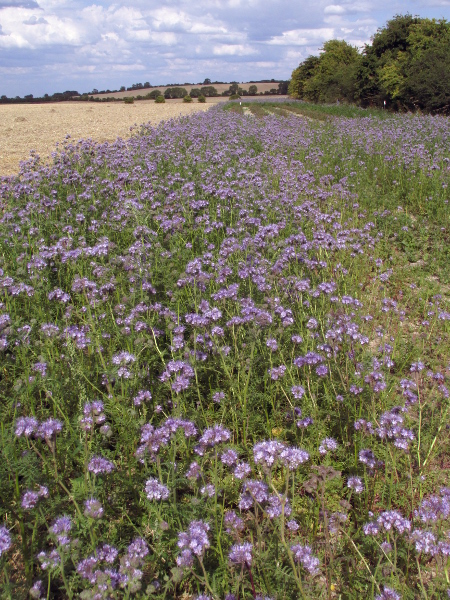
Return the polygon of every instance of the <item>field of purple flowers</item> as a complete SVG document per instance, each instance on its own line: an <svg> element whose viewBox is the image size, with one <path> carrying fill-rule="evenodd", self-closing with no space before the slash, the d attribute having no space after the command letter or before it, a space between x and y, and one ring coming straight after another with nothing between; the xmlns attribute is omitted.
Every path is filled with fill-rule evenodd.
<svg viewBox="0 0 450 600"><path fill-rule="evenodd" d="M258 117L219 107L193 117L141 128L130 140L106 144L67 140L54 156L53 166L43 166L36 155L22 165L19 176L0 179L0 418L1 422L0 585L2 599L196 598L200 600L441 599L450 595L449 379L450 375L449 237L450 121L444 118L404 115L381 119L371 116L313 121L292 113L287 109Z"/></svg>

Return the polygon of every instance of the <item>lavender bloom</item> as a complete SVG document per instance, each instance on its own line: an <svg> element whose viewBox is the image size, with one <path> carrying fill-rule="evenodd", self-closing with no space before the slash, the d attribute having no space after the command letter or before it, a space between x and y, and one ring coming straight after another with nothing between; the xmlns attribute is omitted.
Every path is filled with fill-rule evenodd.
<svg viewBox="0 0 450 600"><path fill-rule="evenodd" d="M402 516L398 511L392 510L380 513L375 522L371 522L364 525L363 530L366 535L377 535L381 530L390 531L391 529L396 531L401 534L410 531L411 527L410 521Z"/></svg>
<svg viewBox="0 0 450 600"><path fill-rule="evenodd" d="M46 596L45 589L43 582L41 580L37 580L30 589L29 591L29 595L34 599L38 600L42 600L47 597Z"/></svg>
<svg viewBox="0 0 450 600"><path fill-rule="evenodd" d="M306 417L306 418L299 420L296 424L298 428L302 428L306 429L309 426L313 424L313 419L310 417Z"/></svg>
<svg viewBox="0 0 450 600"><path fill-rule="evenodd" d="M410 538L411 541L414 542L416 551L420 553L430 554L433 555L437 553L438 549L436 542L436 538L433 532L416 529L411 533Z"/></svg>
<svg viewBox="0 0 450 600"><path fill-rule="evenodd" d="M364 449L359 452L359 461L366 465L371 469L373 469L378 466L381 466L382 462L377 460L372 450L368 449Z"/></svg>
<svg viewBox="0 0 450 600"><path fill-rule="evenodd" d="M96 475L102 474L106 474L110 473L115 469L115 465L110 461L100 456L95 456L91 458L88 464L88 470Z"/></svg>
<svg viewBox="0 0 450 600"><path fill-rule="evenodd" d="M222 454L220 459L223 464L230 467L236 464L237 460L238 460L238 456L237 452L231 449L229 449Z"/></svg>
<svg viewBox="0 0 450 600"><path fill-rule="evenodd" d="M37 419L33 417L20 417L16 422L15 436L20 437L23 435L26 437L29 437L35 432L39 425Z"/></svg>
<svg viewBox="0 0 450 600"><path fill-rule="evenodd" d="M22 498L21 506L26 510L30 510L34 508L41 497L48 497L48 488L43 486L39 486L39 490L37 492L30 490L25 492Z"/></svg>
<svg viewBox="0 0 450 600"><path fill-rule="evenodd" d="M213 447L218 444L228 441L230 438L230 432L225 428L221 425L214 425L213 427L205 430L199 441L200 446L207 447Z"/></svg>
<svg viewBox="0 0 450 600"><path fill-rule="evenodd" d="M238 532L244 530L244 521L237 515L235 511L231 510L225 514L224 519L224 524L226 527L225 531L228 533Z"/></svg>
<svg viewBox="0 0 450 600"><path fill-rule="evenodd" d="M200 491L202 495L210 498L215 496L215 489L214 485L210 484L206 484L208 485L203 486Z"/></svg>
<svg viewBox="0 0 450 600"><path fill-rule="evenodd" d="M11 536L7 527L1 525L0 530L0 557L4 552L8 551L11 546L12 542Z"/></svg>
<svg viewBox="0 0 450 600"><path fill-rule="evenodd" d="M38 559L41 564L41 568L45 570L58 566L61 560L59 554L57 550L53 550L48 553L44 552L45 551L40 552L37 556Z"/></svg>
<svg viewBox="0 0 450 600"><path fill-rule="evenodd" d="M312 549L308 546L302 546L298 544L291 546L291 551L294 557L294 561L302 565L304 569L308 571L312 575L317 575L319 571L318 567L320 563L319 559L312 555Z"/></svg>
<svg viewBox="0 0 450 600"><path fill-rule="evenodd" d="M192 566L193 562L193 555L201 557L210 546L207 533L210 528L208 524L200 520L198 521L192 521L189 526L187 532L182 532L178 534L178 540L177 545L182 551L181 555L178 557L177 562L178 566Z"/></svg>
<svg viewBox="0 0 450 600"><path fill-rule="evenodd" d="M401 596L392 589L388 587L384 586L383 587L383 592L375 597L375 600L401 600Z"/></svg>
<svg viewBox="0 0 450 600"><path fill-rule="evenodd" d="M318 365L315 370L317 375L321 377L326 376L328 373L328 367L325 365Z"/></svg>
<svg viewBox="0 0 450 600"><path fill-rule="evenodd" d="M195 461L190 464L188 471L186 473L186 477L192 479L197 479L199 478L201 473L201 469L197 462Z"/></svg>
<svg viewBox="0 0 450 600"><path fill-rule="evenodd" d="M273 352L277 350L278 348L278 344L275 338L268 338L266 342L266 346Z"/></svg>
<svg viewBox="0 0 450 600"><path fill-rule="evenodd" d="M247 542L243 544L236 544L232 546L229 555L229 559L231 563L250 566L252 561L252 555L253 545Z"/></svg>
<svg viewBox="0 0 450 600"><path fill-rule="evenodd" d="M147 480L145 487L145 491L148 499L151 500L166 500L169 498L170 492L168 488L164 485L160 483L157 479L151 478Z"/></svg>
<svg viewBox="0 0 450 600"><path fill-rule="evenodd" d="M225 393L221 391L217 392L215 392L212 397L213 401L216 403L220 403L225 397Z"/></svg>
<svg viewBox="0 0 450 600"><path fill-rule="evenodd" d="M126 351L122 351L112 357L112 363L117 366L122 366L127 365L131 363L134 363L136 360L135 356Z"/></svg>
<svg viewBox="0 0 450 600"><path fill-rule="evenodd" d="M299 528L299 527L298 523L294 520L291 520L286 523L287 528L291 531L296 532Z"/></svg>
<svg viewBox="0 0 450 600"><path fill-rule="evenodd" d="M267 501L268 497L268 486L263 482L256 480L247 480L243 486L243 492L248 492L251 496L256 502L261 503Z"/></svg>
<svg viewBox="0 0 450 600"><path fill-rule="evenodd" d="M277 494L271 494L268 498L268 504L265 508L265 510L270 519L279 517L283 515L283 504L284 506L284 516L289 517L292 511L288 499L283 496L279 497Z"/></svg>
<svg viewBox="0 0 450 600"><path fill-rule="evenodd" d="M286 367L285 365L281 365L278 367L274 367L268 370L272 380L277 380L282 377L283 377L286 371Z"/></svg>
<svg viewBox="0 0 450 600"><path fill-rule="evenodd" d="M62 423L56 419L50 418L40 424L35 432L35 436L46 439L50 439L62 430Z"/></svg>
<svg viewBox="0 0 450 600"><path fill-rule="evenodd" d="M101 518L103 514L104 510L99 500L91 498L86 500L84 504L85 506L84 515L91 518Z"/></svg>
<svg viewBox="0 0 450 600"><path fill-rule="evenodd" d="M323 439L319 447L319 452L322 456L328 453L328 451L333 451L337 450L338 446L338 444L335 439L331 438L327 438Z"/></svg>
<svg viewBox="0 0 450 600"><path fill-rule="evenodd" d="M294 447L287 447L280 452L279 457L282 464L292 471L297 469L300 465L309 460L309 454L304 450L300 448Z"/></svg>
<svg viewBox="0 0 450 600"><path fill-rule="evenodd" d="M440 492L442 496L433 495L423 500L418 509L413 514L420 519L424 523L431 521L435 522L442 519L447 519L450 514L450 490L447 488L441 488Z"/></svg>
<svg viewBox="0 0 450 600"><path fill-rule="evenodd" d="M236 465L236 467L233 472L234 476L238 479L241 480L248 476L251 472L251 468L249 464L245 462L241 462Z"/></svg>
<svg viewBox="0 0 450 600"><path fill-rule="evenodd" d="M362 493L364 490L364 485L360 477L354 476L352 476L348 478L347 483L347 487L353 491L358 494Z"/></svg>
<svg viewBox="0 0 450 600"><path fill-rule="evenodd" d="M137 538L131 543L130 543L127 549L127 555L128 559L134 563L134 566L140 566L143 562L144 558L148 555L149 552L147 544L143 538Z"/></svg>
<svg viewBox="0 0 450 600"><path fill-rule="evenodd" d="M302 386L299 385L291 387L291 391L295 399L301 399L305 393L305 389Z"/></svg>
<svg viewBox="0 0 450 600"><path fill-rule="evenodd" d="M133 402L134 406L141 406L142 402L149 401L153 398L152 397L151 393L148 391L140 390L137 394L133 399Z"/></svg>
<svg viewBox="0 0 450 600"><path fill-rule="evenodd" d="M83 416L80 420L81 428L85 431L92 431L95 424L103 424L106 419L106 417L103 412L103 402L97 400L92 402L93 403L88 402L84 405L83 410Z"/></svg>

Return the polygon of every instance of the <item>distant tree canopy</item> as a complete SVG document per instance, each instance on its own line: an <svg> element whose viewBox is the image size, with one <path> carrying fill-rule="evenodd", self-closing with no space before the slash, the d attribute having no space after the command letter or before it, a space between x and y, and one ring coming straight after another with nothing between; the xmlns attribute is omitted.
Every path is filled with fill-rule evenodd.
<svg viewBox="0 0 450 600"><path fill-rule="evenodd" d="M167 87L164 93L164 96L166 99L183 98L188 95L188 93L186 89L182 87Z"/></svg>
<svg viewBox="0 0 450 600"><path fill-rule="evenodd" d="M296 98L316 102L333 102L340 101L355 102L363 106L386 106L395 110L411 110L418 109L428 112L450 114L450 22L445 20L425 19L406 14L396 16L377 31L370 44L366 44L361 53L344 41L332 40L325 43L320 56L310 56L293 71L287 93Z"/></svg>

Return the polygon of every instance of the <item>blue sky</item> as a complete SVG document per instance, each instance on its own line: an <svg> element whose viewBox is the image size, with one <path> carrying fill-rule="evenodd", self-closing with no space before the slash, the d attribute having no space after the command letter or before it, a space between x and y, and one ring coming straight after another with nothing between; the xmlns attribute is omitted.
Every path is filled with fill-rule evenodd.
<svg viewBox="0 0 450 600"><path fill-rule="evenodd" d="M67 90L117 89L122 85L148 81L152 84L200 82L207 78L223 81L271 78L288 79L293 69L310 54L317 54L324 41L338 38L360 47L395 14L410 14L433 18L450 18L450 0L394 0L390 2L375 0L317 0L313 2L301 0L138 0L109 2L104 0L0 0L0 93L10 96L30 94L39 95Z"/></svg>

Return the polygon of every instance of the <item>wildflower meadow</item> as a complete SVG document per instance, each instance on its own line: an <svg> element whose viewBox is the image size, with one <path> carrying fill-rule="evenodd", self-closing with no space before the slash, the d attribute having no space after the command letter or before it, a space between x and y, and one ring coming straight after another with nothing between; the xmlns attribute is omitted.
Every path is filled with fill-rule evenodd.
<svg viewBox="0 0 450 600"><path fill-rule="evenodd" d="M449 376L450 265L449 236L450 123L449 118L352 110L316 111L301 103L227 104L200 114L134 130L130 139L107 143L68 139L55 150L52 165L43 164L34 152L16 176L0 178L0 374L1 414L0 591L2 599L181 599L188 600L441 599L450 596Z"/></svg>

